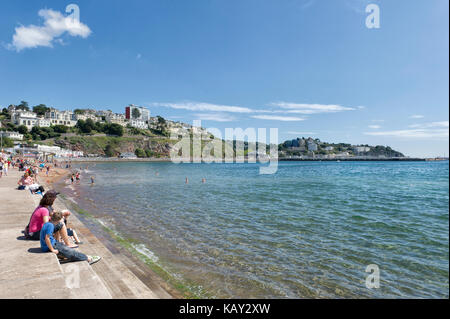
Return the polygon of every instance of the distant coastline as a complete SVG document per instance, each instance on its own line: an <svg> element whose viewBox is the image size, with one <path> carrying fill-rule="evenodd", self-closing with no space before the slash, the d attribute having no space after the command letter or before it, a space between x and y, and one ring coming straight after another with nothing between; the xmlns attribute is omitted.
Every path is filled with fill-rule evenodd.
<svg viewBox="0 0 450 319"><path fill-rule="evenodd" d="M322 158L278 158L278 161L297 161L301 162L305 161L324 162L331 162L368 161L393 161L408 162L431 161L448 161L448 158L414 158L410 157L392 158L374 158L354 157L349 158L332 159ZM68 161L75 162L132 162L172 162L170 158L128 158L106 157L81 157L77 158L59 158L55 160L62 162ZM197 161L196 159L195 163L206 163L203 161Z"/></svg>

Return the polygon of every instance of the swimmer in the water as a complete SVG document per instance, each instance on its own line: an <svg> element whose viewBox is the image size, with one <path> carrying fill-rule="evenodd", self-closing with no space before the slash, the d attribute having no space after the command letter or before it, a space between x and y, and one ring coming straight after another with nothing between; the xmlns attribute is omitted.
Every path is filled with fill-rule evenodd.
<svg viewBox="0 0 450 319"><path fill-rule="evenodd" d="M188 177L186 177L185 182L187 185L188 183Z"/></svg>
<svg viewBox="0 0 450 319"><path fill-rule="evenodd" d="M206 183L206 179L204 178L202 178L202 183Z"/></svg>
<svg viewBox="0 0 450 319"><path fill-rule="evenodd" d="M94 184L94 177L92 175L91 180L91 184Z"/></svg>

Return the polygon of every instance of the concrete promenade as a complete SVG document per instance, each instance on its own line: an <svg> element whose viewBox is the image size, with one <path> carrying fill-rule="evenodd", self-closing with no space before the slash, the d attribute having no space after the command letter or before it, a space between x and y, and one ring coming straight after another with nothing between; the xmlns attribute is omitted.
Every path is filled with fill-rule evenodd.
<svg viewBox="0 0 450 319"><path fill-rule="evenodd" d="M63 299L139 299L172 298L172 295L155 283L145 283L138 278L123 261L125 257L114 254L93 235L77 218L74 213L70 218L70 227L74 228L83 242L78 249L85 254L102 256L102 260L91 266L86 262L80 262L60 264L56 255L51 253L42 253L39 241L24 241L22 231L28 223L32 212L38 204L41 196L32 194L27 190L17 191L17 182L22 174L15 169L10 169L8 175L0 178L0 298ZM54 207L57 211L65 208L61 202L57 200Z"/></svg>

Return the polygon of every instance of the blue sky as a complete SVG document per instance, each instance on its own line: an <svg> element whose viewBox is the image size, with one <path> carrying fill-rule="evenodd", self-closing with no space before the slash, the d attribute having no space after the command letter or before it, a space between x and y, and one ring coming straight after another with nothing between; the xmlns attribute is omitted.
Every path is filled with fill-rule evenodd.
<svg viewBox="0 0 450 319"><path fill-rule="evenodd" d="M388 145L410 156L427 156L448 155L449 83L448 0L411 1L355 0L190 0L143 0L50 1L3 0L0 12L0 107L26 100L31 105L43 103L60 109L93 108L124 112L124 107L131 103L148 106L153 114L189 123L200 118L204 127L215 127L223 130L227 127L278 127L279 141L304 136L312 136L328 142L346 142L355 144ZM368 29L365 23L367 15L365 8L369 2L380 6L380 29ZM60 27L67 14L64 9L71 3L76 3L80 9L80 23L72 28Z"/></svg>

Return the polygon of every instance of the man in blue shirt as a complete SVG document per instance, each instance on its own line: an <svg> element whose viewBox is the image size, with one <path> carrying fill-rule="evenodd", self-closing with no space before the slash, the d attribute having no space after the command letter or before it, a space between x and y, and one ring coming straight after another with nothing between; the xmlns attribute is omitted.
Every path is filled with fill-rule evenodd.
<svg viewBox="0 0 450 319"><path fill-rule="evenodd" d="M102 258L98 256L89 256L79 252L76 250L67 246L60 242L55 240L53 236L55 226L60 222L63 216L61 212L53 212L50 222L45 223L42 228L40 234L40 238L41 250L44 252L51 252L56 254L60 254L65 257L72 261L88 261L90 265L97 262Z"/></svg>

